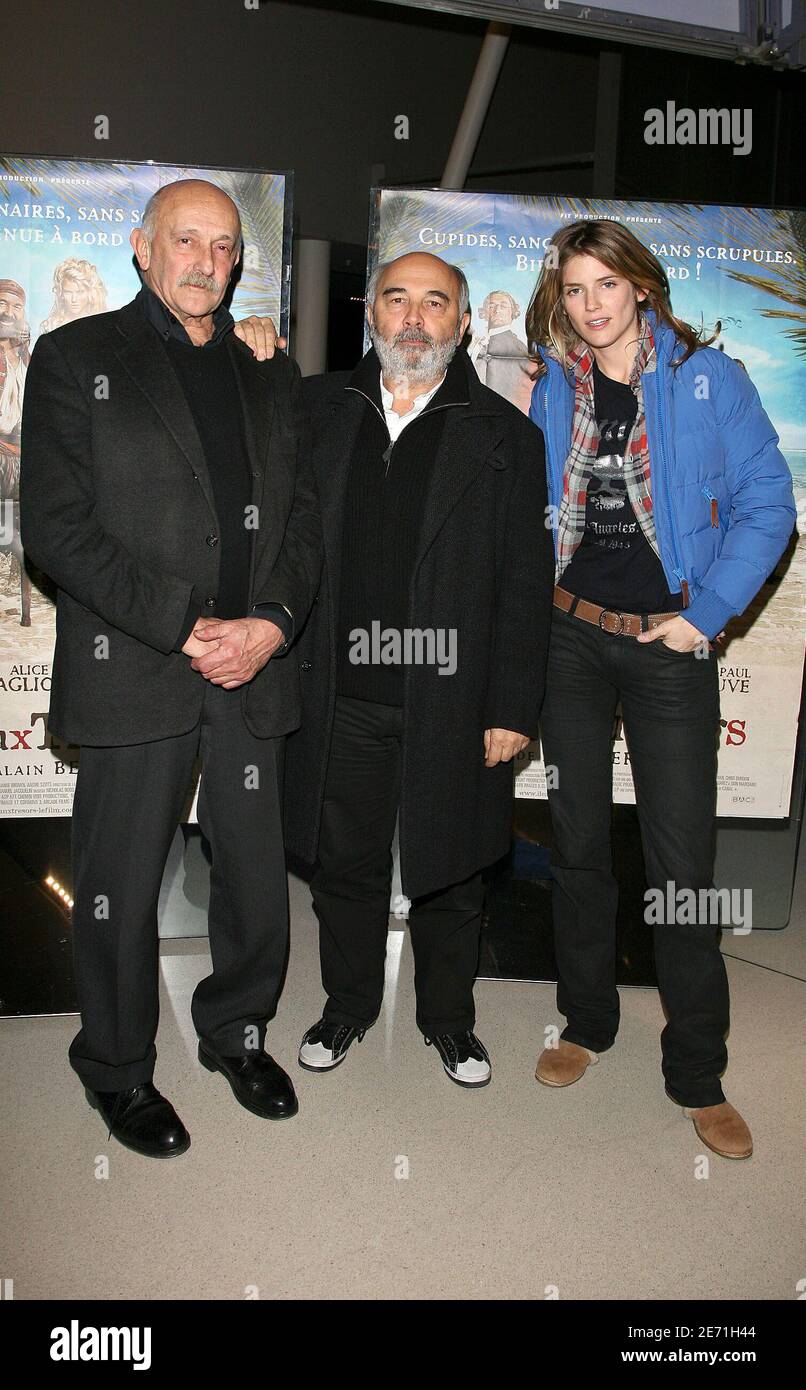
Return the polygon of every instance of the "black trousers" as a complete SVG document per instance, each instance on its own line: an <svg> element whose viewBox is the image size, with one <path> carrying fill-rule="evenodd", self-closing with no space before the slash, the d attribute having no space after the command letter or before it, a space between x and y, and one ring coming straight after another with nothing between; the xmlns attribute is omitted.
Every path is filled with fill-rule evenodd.
<svg viewBox="0 0 806 1390"><path fill-rule="evenodd" d="M207 683L201 721L194 730L177 737L125 747L82 747L73 809L74 957L81 1027L70 1048L70 1061L86 1087L110 1092L151 1080L156 1056L159 963L157 905L166 859L180 817L197 754L203 764L197 818L212 850L209 931L213 970L194 990L191 1013L198 1034L225 1056L262 1049L267 1021L274 1017L287 957L288 901L280 816L283 739L255 739L243 724L239 692Z"/></svg>
<svg viewBox="0 0 806 1390"><path fill-rule="evenodd" d="M635 788L648 887L662 892L712 888L719 714L718 658L674 653L659 640L647 645L603 631L555 608L541 728L545 763L556 767L557 786L548 793L554 835L553 874L554 935L559 977L556 1004L568 1021L562 1037L600 1053L613 1045L619 1022L619 999L615 982L615 929L618 894L611 858L612 740L615 709L620 699ZM729 1023L728 984L711 911L705 910L690 924L669 920L645 928L653 931L659 989L668 1020L661 1037L663 1072L668 1092L682 1104L694 1107L718 1104L724 1097L719 1078L727 1063L725 1036Z"/></svg>
<svg viewBox="0 0 806 1390"><path fill-rule="evenodd" d="M323 1014L329 1020L365 1027L375 1022L382 1005L392 872L392 844L400 796L402 708L339 696L336 709L323 807L317 869L311 883L314 906L319 921L322 980L328 997ZM483 888L481 873L465 881L412 901L409 922L415 964L416 1024L426 1036L474 1028L473 987L478 960Z"/></svg>

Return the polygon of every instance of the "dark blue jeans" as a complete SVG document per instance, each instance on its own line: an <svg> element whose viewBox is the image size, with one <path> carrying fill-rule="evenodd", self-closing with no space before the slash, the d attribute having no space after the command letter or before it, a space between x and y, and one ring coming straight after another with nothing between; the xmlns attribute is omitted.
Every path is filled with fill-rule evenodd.
<svg viewBox="0 0 806 1390"><path fill-rule="evenodd" d="M568 1022L562 1037L599 1053L612 1046L619 1026L619 999L615 981L615 934L618 893L611 855L612 743L615 711L620 700L635 787L648 887L663 892L712 888L719 714L718 657L675 653L659 639L645 646L630 637L612 635L554 608L542 733L545 762L557 768L556 785L548 794L555 844L552 858L555 950L558 966L557 1006ZM727 1063L725 1037L729 1023L728 984L712 912L706 909L692 921L663 921L652 926L659 989L668 1021L661 1035L663 1073L668 1093L681 1104L694 1107L716 1104L724 1099L719 1078Z"/></svg>

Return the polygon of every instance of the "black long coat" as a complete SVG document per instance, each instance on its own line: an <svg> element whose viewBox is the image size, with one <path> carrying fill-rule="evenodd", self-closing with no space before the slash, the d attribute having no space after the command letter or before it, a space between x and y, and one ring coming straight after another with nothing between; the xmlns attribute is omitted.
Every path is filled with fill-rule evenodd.
<svg viewBox="0 0 806 1390"><path fill-rule="evenodd" d="M483 732L492 726L536 736L543 693L553 580L553 549L547 523L543 434L519 411L481 383L462 349L453 360L466 386L462 401L449 406L423 509L421 532L410 591L408 627L457 629L457 670L441 677L435 664L408 665L404 677L404 719L399 836L403 892L412 898L466 878L508 851L511 832L513 763L483 766ZM380 362L372 349L352 375L344 371L303 380L303 397L311 433L311 456L321 508L325 561L319 594L298 644L304 716L286 748L286 843L291 858L309 866L315 863L335 701L335 636L344 505L351 458L365 411L375 408L359 388L378 378Z"/></svg>
<svg viewBox="0 0 806 1390"><path fill-rule="evenodd" d="M22 427L21 516L25 552L58 585L57 624L49 728L68 743L121 745L155 740L189 731L199 719L206 684L184 655L174 651L190 601L214 617L219 568L218 523L209 472L193 417L163 344L134 301L120 310L79 320L40 337L28 368ZM307 467L299 367L281 353L261 364L231 332L226 339L241 397L252 476L252 500L260 524L254 527L248 603L280 602L302 627L318 587L321 564L321 537L315 493ZM257 737L281 736L298 725L301 711L297 654L293 646L287 655L274 657L240 692L244 719ZM108 657L98 660L98 638L107 638Z"/></svg>

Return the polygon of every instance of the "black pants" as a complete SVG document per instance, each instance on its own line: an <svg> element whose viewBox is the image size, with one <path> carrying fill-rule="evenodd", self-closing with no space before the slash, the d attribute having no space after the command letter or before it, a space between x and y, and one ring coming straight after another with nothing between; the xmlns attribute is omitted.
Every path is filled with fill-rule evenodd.
<svg viewBox="0 0 806 1390"><path fill-rule="evenodd" d="M619 1000L615 982L615 933L617 894L611 855L612 731L616 706L620 698L635 788L648 886L653 889L707 889L712 887L719 711L717 658L674 653L659 640L647 645L607 633L555 608L541 729L545 762L557 768L557 787L548 791L554 836L554 934L559 977L556 1003L568 1021L562 1037L600 1053L613 1045L619 1022ZM659 989L668 1019L661 1038L663 1072L669 1093L682 1104L694 1107L712 1105L724 1099L719 1079L727 1063L725 1036L729 1022L728 983L717 930L706 911L690 926L674 921L652 926Z"/></svg>
<svg viewBox="0 0 806 1390"><path fill-rule="evenodd" d="M209 931L213 970L194 990L191 1013L197 1032L222 1054L237 1055L263 1048L267 1021L274 1016L287 956L288 902L280 816L283 739L255 739L243 725L239 692L207 683L200 725L182 736L127 747L82 747L73 809L74 941L75 974L82 1025L70 1048L70 1061L85 1085L96 1090L126 1089L152 1079L156 1053L159 963L157 905L166 860L190 783L195 757L201 756L202 776L198 806L198 822L212 849Z"/></svg>
<svg viewBox="0 0 806 1390"><path fill-rule="evenodd" d="M320 925L320 954L323 984L328 997L323 1015L329 1020L366 1027L376 1020L382 1005L392 872L391 849L400 796L402 708L344 697L337 699L322 817L318 866L311 883L314 906ZM480 873L465 881L413 901L408 915L415 964L416 1022L425 1035L474 1028L473 986L478 960L483 887Z"/></svg>

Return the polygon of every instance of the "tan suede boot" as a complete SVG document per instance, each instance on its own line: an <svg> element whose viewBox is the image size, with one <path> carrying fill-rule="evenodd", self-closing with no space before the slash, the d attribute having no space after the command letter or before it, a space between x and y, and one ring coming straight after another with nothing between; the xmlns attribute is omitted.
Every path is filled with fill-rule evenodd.
<svg viewBox="0 0 806 1390"><path fill-rule="evenodd" d="M706 1146L721 1156L733 1159L748 1159L753 1153L752 1135L744 1119L730 1103L724 1101L715 1105L698 1108L683 1107L683 1114L692 1119L698 1136Z"/></svg>
<svg viewBox="0 0 806 1390"><path fill-rule="evenodd" d="M535 1074L536 1079L543 1084L554 1087L562 1087L570 1085L580 1079L590 1064L598 1063L598 1054L561 1038L556 1048L545 1048L539 1057Z"/></svg>

